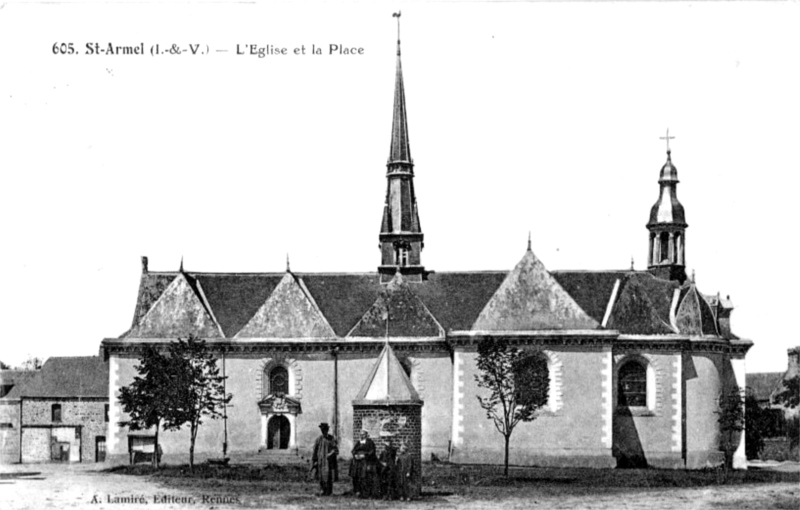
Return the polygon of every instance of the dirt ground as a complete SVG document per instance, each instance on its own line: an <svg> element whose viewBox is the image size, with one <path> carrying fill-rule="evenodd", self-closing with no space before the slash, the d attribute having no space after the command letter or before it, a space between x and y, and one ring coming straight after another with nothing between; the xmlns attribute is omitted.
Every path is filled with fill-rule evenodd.
<svg viewBox="0 0 800 510"><path fill-rule="evenodd" d="M410 503L362 500L343 495L349 488L346 480L337 483L333 498L316 497L317 485L305 479L304 472L259 471L255 480L230 475L236 471L227 471L224 476L202 471L192 477L177 467L157 474L123 474L105 471L102 465L57 465L49 464L0 466L0 506L3 510L80 508L124 510L154 505L159 509L276 508L419 508L586 509L749 509L799 509L800 505L800 466L796 463L761 463L744 472L736 472L726 477L719 471L693 472L650 470L605 470L538 468L514 469L508 479L502 478L494 467L431 465L425 467L423 497Z"/></svg>

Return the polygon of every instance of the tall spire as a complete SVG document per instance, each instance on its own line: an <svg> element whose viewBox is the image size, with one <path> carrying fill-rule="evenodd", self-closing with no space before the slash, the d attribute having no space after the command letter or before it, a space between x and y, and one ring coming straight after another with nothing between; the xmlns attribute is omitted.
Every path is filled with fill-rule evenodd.
<svg viewBox="0 0 800 510"><path fill-rule="evenodd" d="M648 269L658 277L682 282L686 280L685 267L685 231L687 227L683 205L677 200L677 186L679 182L676 168L672 162L669 141L675 137L670 135L667 129L666 137L659 137L667 142L667 159L659 174L659 181L660 190L658 199L651 209L649 221L647 225L649 232L649 244Z"/></svg>
<svg viewBox="0 0 800 510"><path fill-rule="evenodd" d="M379 270L383 282L389 282L398 271L412 281L420 279L425 275L420 256L423 245L423 238L418 213L413 180L414 174L409 141L407 116L400 51L400 12L392 14L397 20L397 53L394 100L390 152L387 164L387 190L380 235L381 264Z"/></svg>
<svg viewBox="0 0 800 510"><path fill-rule="evenodd" d="M409 166L408 170L411 171L413 164L410 153L405 97L401 62L400 35L400 19L401 13L397 12L392 15L397 18L397 54L393 118L390 154L388 164L405 164Z"/></svg>

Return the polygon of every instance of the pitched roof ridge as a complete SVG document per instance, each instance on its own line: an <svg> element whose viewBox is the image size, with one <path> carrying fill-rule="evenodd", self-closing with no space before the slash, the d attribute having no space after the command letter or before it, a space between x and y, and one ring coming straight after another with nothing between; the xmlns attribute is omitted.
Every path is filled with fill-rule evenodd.
<svg viewBox="0 0 800 510"><path fill-rule="evenodd" d="M175 276L159 295L157 299L153 300L148 309L148 310L143 313L139 316L138 321L133 324L122 336L126 336L139 326L140 326L142 322L152 311L157 305L163 299L166 294L166 291L177 281L178 277L181 273L179 272L174 272ZM139 303L137 298L137 308ZM189 285L190 289L191 287L190 283ZM136 316L133 318L136 319Z"/></svg>
<svg viewBox="0 0 800 510"><path fill-rule="evenodd" d="M199 293L199 297L203 306L208 314L209 314L213 322L216 326L222 337L225 337L226 335L216 317L208 301L201 283L198 279L196 282L197 288L197 293Z"/></svg>
<svg viewBox="0 0 800 510"><path fill-rule="evenodd" d="M316 301L310 291L301 277L296 276L292 274L293 277L312 306L322 319L333 335L336 336L335 331L329 322L327 318L318 305Z"/></svg>

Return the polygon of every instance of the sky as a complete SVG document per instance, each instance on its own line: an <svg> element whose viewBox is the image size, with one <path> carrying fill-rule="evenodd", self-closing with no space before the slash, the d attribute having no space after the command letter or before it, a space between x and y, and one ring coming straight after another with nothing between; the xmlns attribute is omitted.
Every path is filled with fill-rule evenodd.
<svg viewBox="0 0 800 510"><path fill-rule="evenodd" d="M422 263L432 271L509 270L522 258L530 231L534 251L548 269L626 269L646 269L648 212L658 196L658 173L665 160L667 127L687 218L686 261L702 293L731 296L733 331L755 343L747 357L747 372L785 371L787 349L800 343L792 325L797 306L796 219L800 101L800 4L796 2L541 2L425 2L88 4L67 2L58 4L4 4L0 10L0 203L3 277L1 361L15 366L30 356L95 355L102 339L121 335L131 324L144 254L154 271L175 271L183 258L187 272L282 272L288 255L295 272L375 272L390 138L397 21L390 14L401 9L402 56L415 184L425 242ZM86 54L93 44L144 47L145 55ZM250 45L286 49L287 54L250 55ZM151 55L154 46L183 48L182 54ZM357 49L353 54L329 53L330 45Z"/></svg>

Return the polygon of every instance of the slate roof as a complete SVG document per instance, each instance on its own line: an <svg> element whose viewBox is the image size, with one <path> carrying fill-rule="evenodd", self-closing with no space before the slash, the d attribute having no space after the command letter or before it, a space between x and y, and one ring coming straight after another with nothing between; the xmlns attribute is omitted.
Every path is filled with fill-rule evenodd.
<svg viewBox="0 0 800 510"><path fill-rule="evenodd" d="M348 335L352 337L382 337L386 336L397 337L444 337L444 332L436 320L419 297L413 291L410 284L406 283L399 273L382 290L379 296L362 318Z"/></svg>
<svg viewBox="0 0 800 510"><path fill-rule="evenodd" d="M657 335L682 334L717 335L733 339L727 317L731 309L727 307L719 320L708 300L688 281L683 284L658 278L645 271L569 271L561 270L548 273L567 295L589 317L580 324L590 324L589 318L599 325L579 328L593 329L602 324L616 284L620 282L606 327L626 334ZM431 272L423 282L406 282L407 291L389 300L396 309L391 315L390 336L441 336L436 331L439 326L446 331L470 331L512 271ZM291 273L339 338L350 336L385 336L385 327L380 316L364 317L387 303L387 288L377 273ZM228 339L235 337L266 303L286 273L184 273L191 289ZM165 313L163 301L159 299L181 274L177 272L159 273L146 272L142 276L133 327L119 338L142 341L146 338L172 338L175 331L185 332L193 323L178 311ZM673 306L676 312L681 309L681 328L676 328ZM680 291L679 300L675 302L676 289ZM195 316L202 319L199 307ZM158 335L159 327L165 334Z"/></svg>
<svg viewBox="0 0 800 510"><path fill-rule="evenodd" d="M100 357L50 357L39 370L34 371L34 376L28 379L21 384L17 384L5 398L36 397L108 397L109 385L109 372L107 363Z"/></svg>
<svg viewBox="0 0 800 510"><path fill-rule="evenodd" d="M772 373L746 373L746 385L748 393L754 395L759 402L769 402L772 396L775 391L783 388L782 384L784 373L780 372Z"/></svg>
<svg viewBox="0 0 800 510"><path fill-rule="evenodd" d="M11 393L14 387L24 387L33 378L38 374L38 370L0 370L0 398L5 397ZM2 391L8 391L8 393L4 395Z"/></svg>

